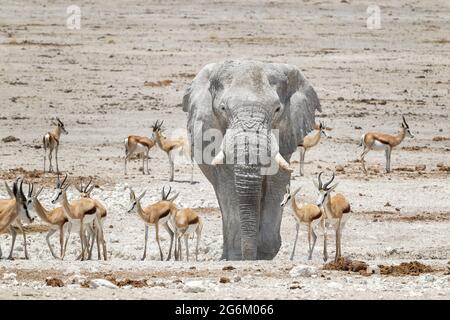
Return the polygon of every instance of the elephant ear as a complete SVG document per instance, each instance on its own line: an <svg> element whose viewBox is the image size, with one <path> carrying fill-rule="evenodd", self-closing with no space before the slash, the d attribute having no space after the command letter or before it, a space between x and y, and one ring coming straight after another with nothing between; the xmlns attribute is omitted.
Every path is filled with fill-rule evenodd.
<svg viewBox="0 0 450 320"><path fill-rule="evenodd" d="M318 96L313 88L305 78L298 68L292 65L286 64L268 64L268 76L270 84L275 88L279 96L281 102L285 108L285 112L289 112L289 116L282 117L278 126L280 129L280 139L285 142L280 141L280 145L286 146L286 152L294 152L299 144L301 145L305 136L314 129L315 121L315 111L322 111ZM283 133L283 128L287 128L292 131Z"/></svg>
<svg viewBox="0 0 450 320"><path fill-rule="evenodd" d="M186 90L183 99L182 107L184 112L187 112L187 128L191 144L191 157L194 157L195 147L201 147L194 145L194 141L203 141L202 136L204 131L213 128L219 128L214 116L213 116L211 88L211 76L217 68L219 64L213 63L205 66L202 69L196 76Z"/></svg>

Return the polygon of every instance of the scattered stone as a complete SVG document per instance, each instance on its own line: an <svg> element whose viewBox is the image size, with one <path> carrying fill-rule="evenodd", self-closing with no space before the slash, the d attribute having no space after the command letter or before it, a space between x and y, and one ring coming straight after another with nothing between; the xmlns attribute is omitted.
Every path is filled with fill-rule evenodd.
<svg viewBox="0 0 450 320"><path fill-rule="evenodd" d="M313 275L317 275L319 272L318 268L317 268L313 266L303 265L300 265L293 267L289 273L291 277L295 278L296 277L310 277Z"/></svg>
<svg viewBox="0 0 450 320"><path fill-rule="evenodd" d="M219 282L223 284L228 283L230 283L231 280L227 277L220 277Z"/></svg>
<svg viewBox="0 0 450 320"><path fill-rule="evenodd" d="M183 292L188 293L198 293L206 291L206 287L203 281L199 280L195 280L195 281L187 281L183 287Z"/></svg>
<svg viewBox="0 0 450 320"><path fill-rule="evenodd" d="M3 276L3 280L16 280L17 275L14 273L4 273Z"/></svg>
<svg viewBox="0 0 450 320"><path fill-rule="evenodd" d="M388 202L383 206L387 207L391 207L392 205Z"/></svg>
<svg viewBox="0 0 450 320"><path fill-rule="evenodd" d="M241 281L241 277L239 275L235 275L233 278L233 282L236 282L234 283L239 282Z"/></svg>
<svg viewBox="0 0 450 320"><path fill-rule="evenodd" d="M230 265L229 266L225 266L221 269L224 271L231 271L236 269L236 268Z"/></svg>
<svg viewBox="0 0 450 320"><path fill-rule="evenodd" d="M344 167L342 165L338 165L335 167L335 171L337 172L341 172L344 173L345 171Z"/></svg>
<svg viewBox="0 0 450 320"><path fill-rule="evenodd" d="M360 126L355 126L354 128L358 130L361 130L363 128Z"/></svg>
<svg viewBox="0 0 450 320"><path fill-rule="evenodd" d="M4 138L3 137L2 142L7 143L20 141L20 139L13 136L9 136Z"/></svg>
<svg viewBox="0 0 450 320"><path fill-rule="evenodd" d="M372 274L376 274L379 275L380 273L380 268L376 265L369 265L366 269L366 273L370 275Z"/></svg>
<svg viewBox="0 0 450 320"><path fill-rule="evenodd" d="M52 287L64 287L64 283L61 279L57 278L50 277L45 280L46 285Z"/></svg>
<svg viewBox="0 0 450 320"><path fill-rule="evenodd" d="M420 165L416 165L415 168L416 171L425 171L426 169L426 165L422 164Z"/></svg>
<svg viewBox="0 0 450 320"><path fill-rule="evenodd" d="M90 281L90 288L91 288L95 289L100 288L117 289L119 287L117 286L111 282L105 279L94 279Z"/></svg>
<svg viewBox="0 0 450 320"><path fill-rule="evenodd" d="M438 136L434 136L436 137L433 137L432 141L436 142L441 141L445 141L450 140L450 137Z"/></svg>

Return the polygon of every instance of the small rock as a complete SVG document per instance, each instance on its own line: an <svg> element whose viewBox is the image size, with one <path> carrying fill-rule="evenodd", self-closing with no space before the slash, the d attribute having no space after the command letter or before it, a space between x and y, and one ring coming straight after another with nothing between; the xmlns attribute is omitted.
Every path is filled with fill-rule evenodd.
<svg viewBox="0 0 450 320"><path fill-rule="evenodd" d="M3 276L3 280L16 280L16 276L18 276L14 273L4 273Z"/></svg>
<svg viewBox="0 0 450 320"><path fill-rule="evenodd" d="M344 172L345 171L343 166L342 165L338 165L335 167L335 171L338 172Z"/></svg>
<svg viewBox="0 0 450 320"><path fill-rule="evenodd" d="M316 275L320 272L319 271L316 267L305 265L299 265L294 267L293 267L289 273L291 277L311 277L312 275Z"/></svg>
<svg viewBox="0 0 450 320"><path fill-rule="evenodd" d="M196 281L187 281L183 287L183 292L188 293L197 293L206 291L206 287L203 281L199 280L201 281L196 280Z"/></svg>
<svg viewBox="0 0 450 320"><path fill-rule="evenodd" d="M379 275L380 273L380 268L376 265L369 265L366 270L366 273L371 274L375 274Z"/></svg>
<svg viewBox="0 0 450 320"><path fill-rule="evenodd" d="M227 277L221 277L219 280L219 282L223 284L228 283L230 283L231 280Z"/></svg>
<svg viewBox="0 0 450 320"><path fill-rule="evenodd" d="M109 281L105 279L94 279L90 281L90 288L94 288L93 289L104 287L103 288L115 289L119 288L116 285Z"/></svg>
<svg viewBox="0 0 450 320"><path fill-rule="evenodd" d="M20 139L13 136L9 136L4 138L3 137L2 142L7 143L20 141Z"/></svg>
<svg viewBox="0 0 450 320"><path fill-rule="evenodd" d="M58 278L48 277L45 281L45 282L47 286L56 287L64 287L64 284L62 280Z"/></svg>
<svg viewBox="0 0 450 320"><path fill-rule="evenodd" d="M240 282L241 281L241 277L239 275L235 275L233 278L233 282Z"/></svg>
<svg viewBox="0 0 450 320"><path fill-rule="evenodd" d="M392 205L388 202L383 206L387 207L391 207Z"/></svg>
<svg viewBox="0 0 450 320"><path fill-rule="evenodd" d="M236 269L236 268L230 265L229 266L225 266L221 269L224 271L231 271Z"/></svg>
<svg viewBox="0 0 450 320"><path fill-rule="evenodd" d="M426 165L422 164L420 165L416 165L415 168L416 171L425 171L426 169Z"/></svg>
<svg viewBox="0 0 450 320"><path fill-rule="evenodd" d="M423 277L424 281L429 282L433 282L435 279L433 275L427 274Z"/></svg>

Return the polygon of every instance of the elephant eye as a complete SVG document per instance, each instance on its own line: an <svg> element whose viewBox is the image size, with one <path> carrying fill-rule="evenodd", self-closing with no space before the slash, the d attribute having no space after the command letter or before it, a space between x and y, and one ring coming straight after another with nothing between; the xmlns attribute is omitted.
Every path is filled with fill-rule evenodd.
<svg viewBox="0 0 450 320"><path fill-rule="evenodd" d="M282 107L277 107L275 111L275 112L279 112L281 108Z"/></svg>

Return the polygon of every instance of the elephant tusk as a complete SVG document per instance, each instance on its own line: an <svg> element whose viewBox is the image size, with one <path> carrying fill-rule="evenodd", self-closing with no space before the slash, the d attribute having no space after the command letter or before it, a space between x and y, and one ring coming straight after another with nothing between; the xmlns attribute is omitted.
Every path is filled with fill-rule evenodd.
<svg viewBox="0 0 450 320"><path fill-rule="evenodd" d="M224 163L225 155L224 151L222 150L220 150L220 151L215 157L210 164L214 166L218 164L222 164Z"/></svg>
<svg viewBox="0 0 450 320"><path fill-rule="evenodd" d="M290 167L288 162L284 159L282 155L278 152L275 157L275 160L279 166L280 167L285 170L289 172L293 172L294 170Z"/></svg>

